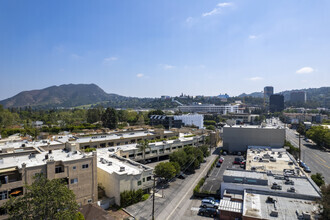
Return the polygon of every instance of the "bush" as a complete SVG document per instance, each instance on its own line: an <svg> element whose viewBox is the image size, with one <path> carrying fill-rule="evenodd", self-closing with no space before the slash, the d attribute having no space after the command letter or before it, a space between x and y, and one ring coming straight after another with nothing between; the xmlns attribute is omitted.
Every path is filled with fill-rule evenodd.
<svg viewBox="0 0 330 220"><path fill-rule="evenodd" d="M120 206L122 207L126 207L139 202L142 201L143 194L143 190L141 189L140 189L136 191L135 190L129 191L125 191L120 194L120 199L121 203Z"/></svg>
<svg viewBox="0 0 330 220"><path fill-rule="evenodd" d="M198 193L200 192L200 187L203 186L204 182L205 182L205 178L202 178L195 187L193 191L194 195L196 193Z"/></svg>
<svg viewBox="0 0 330 220"><path fill-rule="evenodd" d="M142 201L143 201L147 200L150 196L150 194L144 194L142 197Z"/></svg>
<svg viewBox="0 0 330 220"><path fill-rule="evenodd" d="M311 178L315 183L316 184L320 187L321 186L326 183L324 182L323 178L324 180L324 178L321 173L317 173L312 175L311 174Z"/></svg>

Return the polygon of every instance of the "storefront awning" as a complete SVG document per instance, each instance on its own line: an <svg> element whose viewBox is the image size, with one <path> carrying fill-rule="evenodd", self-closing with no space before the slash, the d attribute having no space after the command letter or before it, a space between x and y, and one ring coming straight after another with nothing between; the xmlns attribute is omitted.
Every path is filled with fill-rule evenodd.
<svg viewBox="0 0 330 220"><path fill-rule="evenodd" d="M17 167L11 167L13 168L8 168L0 169L0 174L8 172L16 171L17 169Z"/></svg>

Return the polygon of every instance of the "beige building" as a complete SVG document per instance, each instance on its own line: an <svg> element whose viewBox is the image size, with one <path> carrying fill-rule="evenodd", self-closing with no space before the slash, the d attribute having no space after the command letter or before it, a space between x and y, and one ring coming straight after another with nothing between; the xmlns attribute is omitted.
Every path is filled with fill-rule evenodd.
<svg viewBox="0 0 330 220"><path fill-rule="evenodd" d="M152 179L153 172L152 168L122 157L118 156L114 153L110 152L106 149L98 149L97 176L98 184L105 188L104 190L107 197L111 198L115 198L115 203L120 206L120 193L126 190L127 191L142 189L148 191L153 185L153 177Z"/></svg>
<svg viewBox="0 0 330 220"><path fill-rule="evenodd" d="M174 136L178 136L178 133L171 131L164 130L160 129L154 130L138 130L123 132L113 133L109 134L97 135L85 137L77 137L77 139L73 141L68 141L72 144L76 144L79 149L94 148L100 148L117 146L137 143L142 140L153 140L158 139L169 138Z"/></svg>
<svg viewBox="0 0 330 220"><path fill-rule="evenodd" d="M32 184L34 180L33 177L37 174L41 173L49 179L63 179L71 190L75 193L77 202L82 205L97 202L97 172L96 153L90 154L85 154L78 152L67 152L63 150L48 151L50 152L33 153L27 155L11 157L7 157L0 159L0 179L1 183L0 190L0 207L4 204L10 196L19 196L24 194L24 184Z"/></svg>

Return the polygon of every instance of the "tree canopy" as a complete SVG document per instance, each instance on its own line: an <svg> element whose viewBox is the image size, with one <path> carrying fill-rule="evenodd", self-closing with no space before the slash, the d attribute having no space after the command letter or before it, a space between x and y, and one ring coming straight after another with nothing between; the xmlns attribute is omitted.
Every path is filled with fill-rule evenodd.
<svg viewBox="0 0 330 220"><path fill-rule="evenodd" d="M117 111L113 108L107 108L103 115L102 116L102 120L103 126L108 128L111 129L115 129L117 128L118 120L118 115Z"/></svg>
<svg viewBox="0 0 330 220"><path fill-rule="evenodd" d="M30 185L25 185L26 192L23 196L17 197L12 197L6 202L4 206L9 214L9 219L23 219L27 220L38 219L48 220L59 219L77 219L79 215L78 212L78 205L75 199L75 195L65 184L62 179L57 179L49 180L42 175L36 175L34 182Z"/></svg>

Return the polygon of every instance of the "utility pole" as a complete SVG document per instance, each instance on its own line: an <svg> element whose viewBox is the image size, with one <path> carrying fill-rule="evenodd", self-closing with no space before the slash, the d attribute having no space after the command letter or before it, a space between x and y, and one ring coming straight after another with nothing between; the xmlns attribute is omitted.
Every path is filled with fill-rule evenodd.
<svg viewBox="0 0 330 220"><path fill-rule="evenodd" d="M300 163L302 161L301 154L301 136L299 132L299 157Z"/></svg>
<svg viewBox="0 0 330 220"><path fill-rule="evenodd" d="M155 180L156 178L154 174L153 188L153 196L152 211L152 220L156 219L154 217L154 208L155 204L154 206L155 198Z"/></svg>

